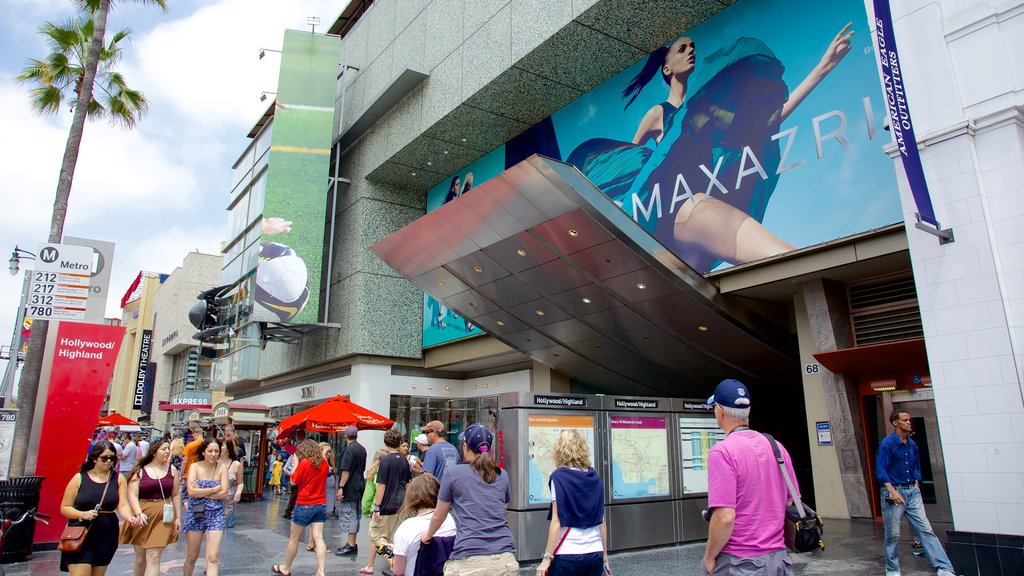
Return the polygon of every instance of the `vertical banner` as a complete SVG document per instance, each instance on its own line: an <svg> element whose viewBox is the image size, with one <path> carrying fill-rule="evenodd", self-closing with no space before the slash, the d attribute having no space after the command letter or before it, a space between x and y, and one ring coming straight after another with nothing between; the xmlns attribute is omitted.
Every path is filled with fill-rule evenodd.
<svg viewBox="0 0 1024 576"><path fill-rule="evenodd" d="M271 143L262 210L263 214L252 320L304 324L317 323L319 316L319 302L325 241L324 236L328 197L325 177L329 172L329 165L340 45L337 37L290 30L285 32L271 138ZM254 183L252 194L259 194Z"/></svg>
<svg viewBox="0 0 1024 576"><path fill-rule="evenodd" d="M0 480L7 480L11 457L14 434L16 423L17 410L11 409L0 409Z"/></svg>
<svg viewBox="0 0 1024 576"><path fill-rule="evenodd" d="M879 59L883 78L883 84L892 132L895 137L914 200L921 220L939 228L924 175L905 91L902 72L893 29L889 0L874 0L874 7Z"/></svg>
<svg viewBox="0 0 1024 576"><path fill-rule="evenodd" d="M133 409L142 411L144 404L147 374L147 369L151 349L152 339L152 330L143 330L138 358L137 373L135 388L133 399Z"/></svg>
<svg viewBox="0 0 1024 576"><path fill-rule="evenodd" d="M153 362L149 362L146 368L144 389L143 396L143 404L141 410L142 415L148 415L152 413L153 409L153 400L157 363Z"/></svg>
<svg viewBox="0 0 1024 576"><path fill-rule="evenodd" d="M85 459L106 393L125 331L125 327L65 322L60 322L57 333L39 444L46 452L45 458L38 458L35 474L47 478L41 489L40 511L49 515L54 519L49 525L37 524L35 535L36 542L57 542L63 529L59 508L65 487Z"/></svg>

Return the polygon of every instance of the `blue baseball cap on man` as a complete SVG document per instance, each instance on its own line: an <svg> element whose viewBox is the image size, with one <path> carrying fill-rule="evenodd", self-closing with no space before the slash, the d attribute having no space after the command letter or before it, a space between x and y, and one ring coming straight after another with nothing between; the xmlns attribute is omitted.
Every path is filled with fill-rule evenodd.
<svg viewBox="0 0 1024 576"><path fill-rule="evenodd" d="M718 404L724 407L744 409L742 408L749 408L751 404L749 391L743 383L734 379L727 379L720 382L716 387L713 395L706 401L710 405Z"/></svg>

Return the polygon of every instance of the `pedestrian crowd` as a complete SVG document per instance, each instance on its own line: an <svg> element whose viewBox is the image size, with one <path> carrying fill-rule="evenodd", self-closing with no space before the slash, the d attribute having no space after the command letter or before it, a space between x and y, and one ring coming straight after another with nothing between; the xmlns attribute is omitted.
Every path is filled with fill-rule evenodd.
<svg viewBox="0 0 1024 576"><path fill-rule="evenodd" d="M301 544L316 555L317 576L325 576L329 550L323 531L329 514L337 514L344 540L333 554L357 558L360 523L368 517L368 562L357 573L373 575L378 556L387 563L387 573L399 576L511 576L519 573L515 540L504 513L512 497L509 476L494 458L494 433L482 424L471 424L459 437L457 447L447 440L444 423L432 420L413 439L420 456L409 454L409 443L397 429L384 431L384 447L369 458L354 425L344 430L344 449L338 461L330 444L306 438L304 431L268 444L265 481L275 494L289 493L284 515L292 524L282 562L270 566L271 573L289 576ZM184 534L187 549L182 575L191 576L205 545L205 575L217 576L223 531L232 525L234 506L240 499L246 447L231 425L221 437L207 436L199 424L192 424L190 441L158 437L151 442L128 436L120 444L112 434L96 438L79 473L69 479L60 510L69 522L62 539L60 569L76 576L103 576L119 544L131 544L135 554L133 576L159 576L162 551ZM799 526L792 521L792 508L802 506L790 456L782 444L750 427L751 396L743 382L723 379L708 401L725 439L713 445L707 455L709 530L701 572L710 575L792 575L791 551L807 551L794 544ZM535 572L540 576L609 576L604 484L594 468L587 440L576 430L561 430L551 453L556 467L547 480L551 497L544 554ZM887 576L899 576L898 540L901 519L906 516L937 576L955 576L950 561L924 514L920 490L920 457L906 409L892 411L893 432L880 443L875 468L883 503L885 569Z"/></svg>

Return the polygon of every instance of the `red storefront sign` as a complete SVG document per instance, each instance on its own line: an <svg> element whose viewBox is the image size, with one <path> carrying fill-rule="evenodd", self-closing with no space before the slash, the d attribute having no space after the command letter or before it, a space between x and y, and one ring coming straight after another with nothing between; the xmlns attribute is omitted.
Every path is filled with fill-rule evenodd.
<svg viewBox="0 0 1024 576"><path fill-rule="evenodd" d="M60 322L56 339L40 439L40 453L36 467L36 475L47 477L41 488L40 511L51 516L50 525L36 523L35 542L57 542L65 524L59 510L65 487L85 459L105 395L108 388L125 331L125 327L65 322Z"/></svg>

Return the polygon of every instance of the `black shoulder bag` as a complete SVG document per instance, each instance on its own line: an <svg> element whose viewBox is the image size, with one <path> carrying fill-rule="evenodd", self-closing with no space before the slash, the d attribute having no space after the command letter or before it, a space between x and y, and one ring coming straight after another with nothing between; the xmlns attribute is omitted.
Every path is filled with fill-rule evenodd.
<svg viewBox="0 0 1024 576"><path fill-rule="evenodd" d="M784 532L786 545L792 552L801 553L824 550L825 546L822 538L823 528L822 520L815 511L801 501L795 490L794 483L787 472L784 459L774 438L766 433L761 433L769 440L792 499L794 503L787 505L785 515Z"/></svg>

